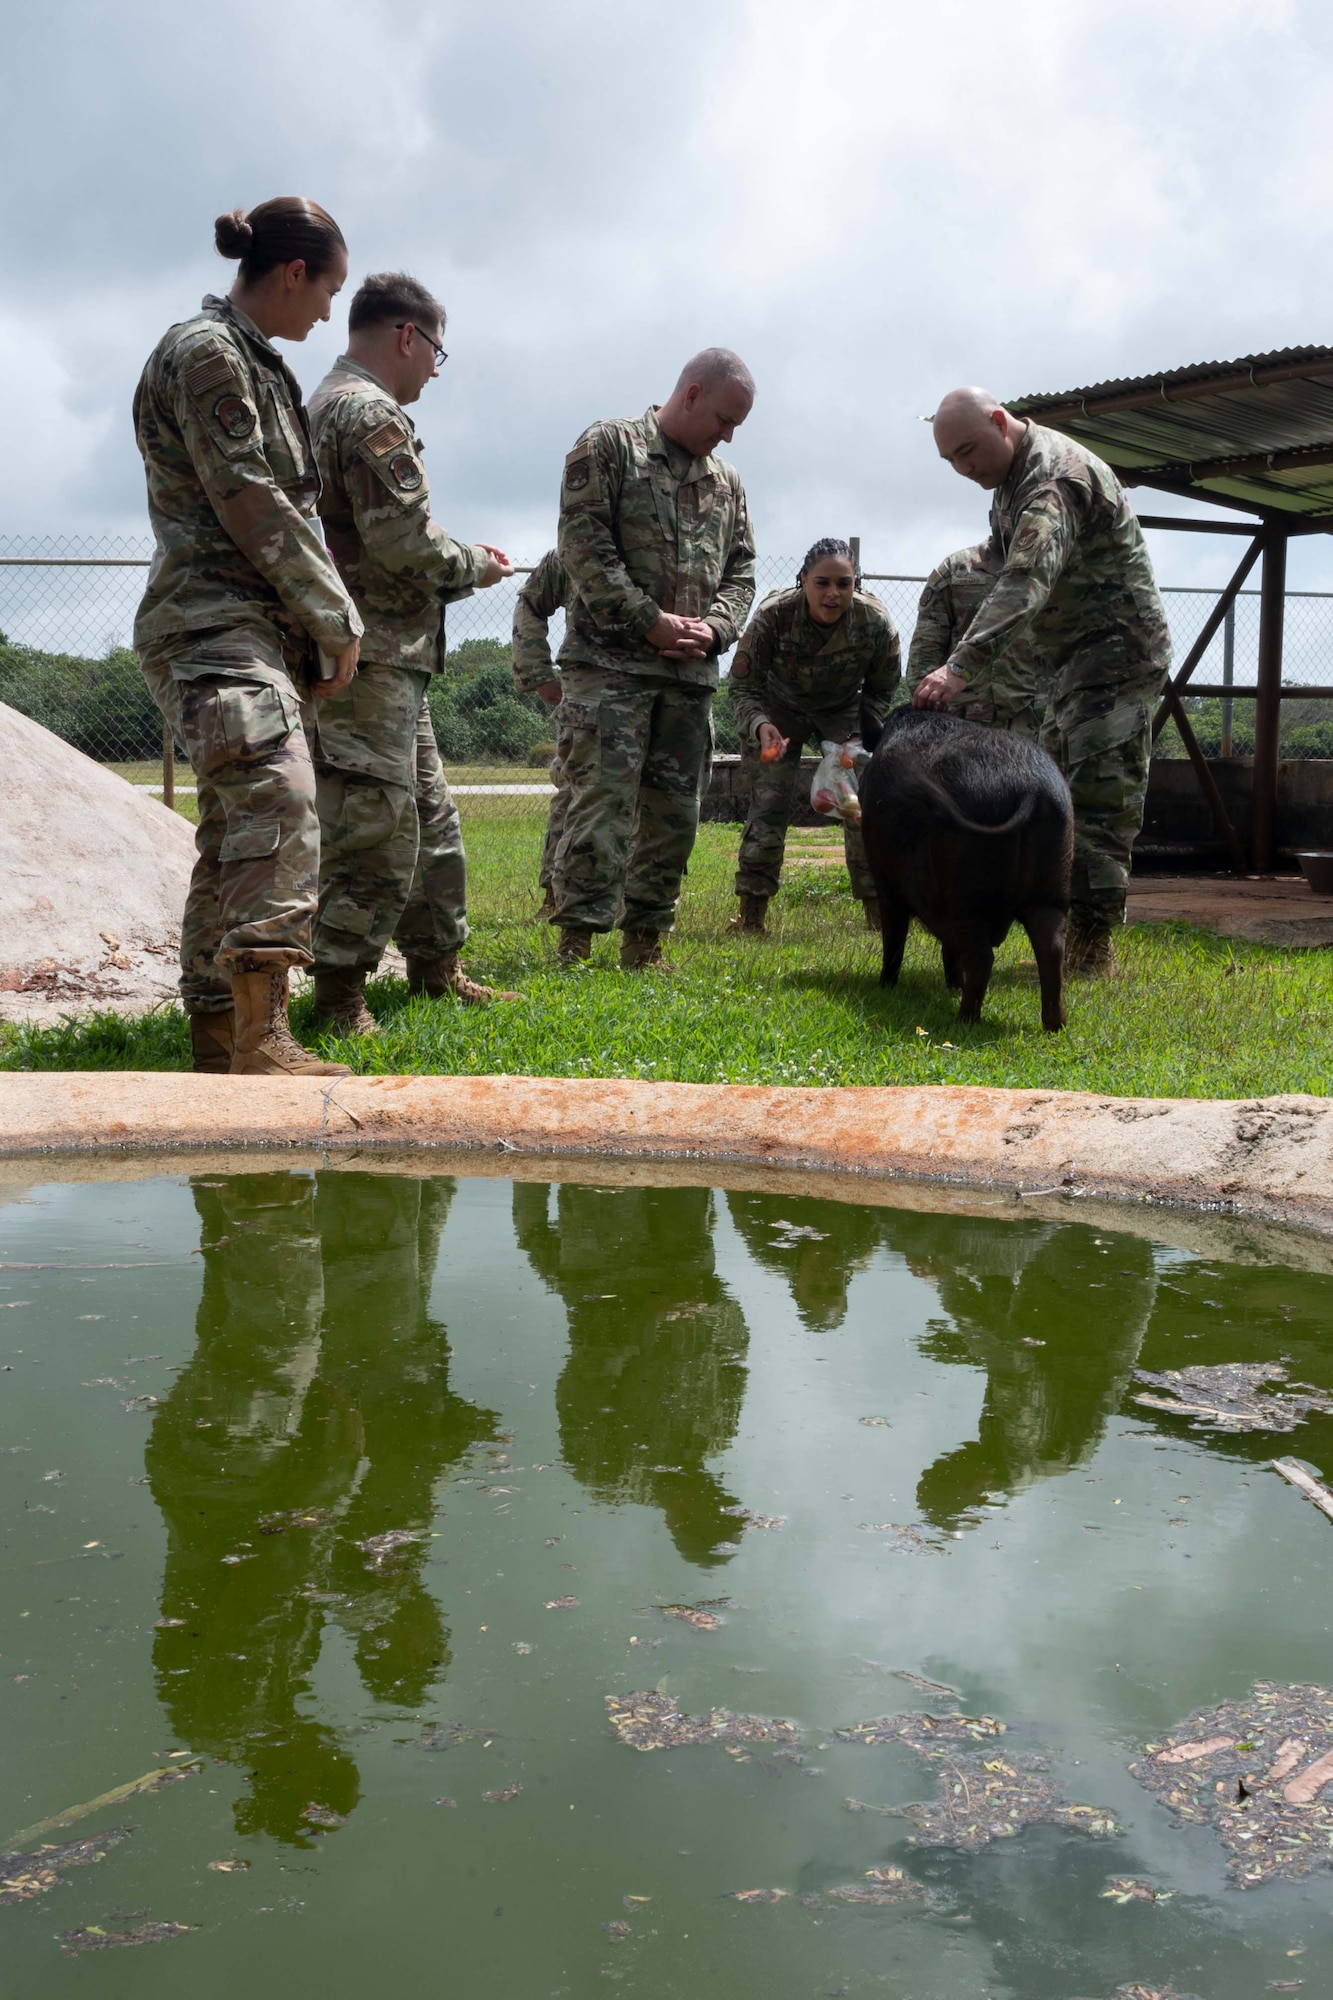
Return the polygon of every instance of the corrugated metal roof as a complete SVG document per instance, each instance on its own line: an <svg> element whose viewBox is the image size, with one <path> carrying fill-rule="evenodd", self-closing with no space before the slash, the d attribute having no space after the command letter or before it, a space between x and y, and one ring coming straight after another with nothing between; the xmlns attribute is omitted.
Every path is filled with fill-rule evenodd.
<svg viewBox="0 0 1333 2000"><path fill-rule="evenodd" d="M1310 346L1182 367L1153 376L1109 380L1083 388L1024 396L1007 405L1017 415L1031 416L1078 439L1117 468L1126 481L1265 510L1311 516L1333 513L1333 347Z"/></svg>

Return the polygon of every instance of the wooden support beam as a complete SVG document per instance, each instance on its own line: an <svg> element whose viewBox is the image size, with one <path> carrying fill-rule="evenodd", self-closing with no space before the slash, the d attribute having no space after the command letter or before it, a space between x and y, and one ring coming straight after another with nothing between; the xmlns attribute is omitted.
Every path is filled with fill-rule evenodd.
<svg viewBox="0 0 1333 2000"><path fill-rule="evenodd" d="M1264 545L1260 532L1256 532L1250 545L1214 606L1169 688L1177 697L1188 682L1195 668L1204 656L1255 563ZM1153 726L1153 741L1157 737L1167 717L1168 707L1165 699L1157 712Z"/></svg>
<svg viewBox="0 0 1333 2000"><path fill-rule="evenodd" d="M1186 715L1179 697L1173 685L1168 685L1164 706L1169 708L1229 856L1234 872L1243 875L1248 872L1245 852L1233 825L1211 770Z"/></svg>
<svg viewBox="0 0 1333 2000"><path fill-rule="evenodd" d="M1253 790L1253 869L1258 874L1271 873L1276 858L1276 811L1287 554L1287 532L1281 523L1267 521L1260 539L1263 555L1260 598Z"/></svg>

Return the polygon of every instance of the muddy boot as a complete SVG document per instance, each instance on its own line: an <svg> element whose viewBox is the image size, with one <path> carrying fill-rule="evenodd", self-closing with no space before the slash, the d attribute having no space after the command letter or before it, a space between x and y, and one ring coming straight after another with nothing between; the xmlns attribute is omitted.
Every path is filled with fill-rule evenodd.
<svg viewBox="0 0 1333 2000"><path fill-rule="evenodd" d="M619 962L621 971L640 971L646 969L667 970L663 958L663 938L661 933L654 931L624 929Z"/></svg>
<svg viewBox="0 0 1333 2000"><path fill-rule="evenodd" d="M733 932L758 936L766 936L766 913L769 897L742 893L739 897L739 912L729 920L728 928Z"/></svg>
<svg viewBox="0 0 1333 2000"><path fill-rule="evenodd" d="M863 899L866 929L877 935L881 935L882 929L880 907L878 897L868 897Z"/></svg>
<svg viewBox="0 0 1333 2000"><path fill-rule="evenodd" d="M563 971L572 970L591 959L593 933L587 929L563 928L560 932L557 954L557 969Z"/></svg>
<svg viewBox="0 0 1333 2000"><path fill-rule="evenodd" d="M367 973L366 968L316 968L314 975L314 1000L317 1030L348 1036L373 1036L379 1034L379 1025L366 1005L364 990Z"/></svg>
<svg viewBox="0 0 1333 2000"><path fill-rule="evenodd" d="M235 1038L235 1010L229 1009L221 1012L191 1012L189 1016L193 1060L192 1069L195 1074L226 1074L230 1070Z"/></svg>
<svg viewBox="0 0 1333 2000"><path fill-rule="evenodd" d="M1072 913L1066 930L1064 963L1065 977L1089 979L1110 979L1116 977L1119 969L1113 927L1108 923L1075 918Z"/></svg>
<svg viewBox="0 0 1333 2000"><path fill-rule="evenodd" d="M424 993L431 998L450 997L465 1005L488 1005L493 1000L511 1000L521 997L516 992L489 988L470 979L459 966L457 952L443 954L439 959L427 960L410 956L406 957L406 972L409 991L414 994Z"/></svg>
<svg viewBox="0 0 1333 2000"><path fill-rule="evenodd" d="M231 979L235 1004L235 1045L230 1068L231 1075L323 1076L334 1077L352 1074L347 1065L322 1061L299 1044L291 1034L288 1019L288 970L283 965L242 963L232 968Z"/></svg>

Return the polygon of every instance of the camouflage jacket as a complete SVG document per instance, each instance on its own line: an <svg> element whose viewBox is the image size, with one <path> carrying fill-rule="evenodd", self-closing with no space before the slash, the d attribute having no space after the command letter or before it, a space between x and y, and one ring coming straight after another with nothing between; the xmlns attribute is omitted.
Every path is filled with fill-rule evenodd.
<svg viewBox="0 0 1333 2000"><path fill-rule="evenodd" d="M920 595L916 621L909 650L906 681L913 690L925 675L945 665L993 588L1003 569L1003 560L996 545L989 541L951 554L932 570Z"/></svg>
<svg viewBox="0 0 1333 2000"><path fill-rule="evenodd" d="M741 737L755 742L762 722L771 721L786 735L808 722L809 732L840 741L860 733L862 713L882 722L901 676L900 640L887 609L874 595L858 592L837 624L822 627L810 615L802 588L774 592L761 605L740 641L731 669L732 706Z"/></svg>
<svg viewBox="0 0 1333 2000"><path fill-rule="evenodd" d="M361 657L368 663L400 665L429 673L444 668L444 604L468 596L489 561L484 549L454 542L430 515L429 486L421 460L423 449L409 417L375 375L344 354L311 397L311 419L323 488L320 509L329 548L366 624Z"/></svg>
<svg viewBox="0 0 1333 2000"><path fill-rule="evenodd" d="M573 588L560 663L715 688L718 683L717 655L734 644L754 595L755 553L744 492L735 469L716 457L691 458L662 433L655 406L638 419L609 420L589 427L566 459L561 490L558 549ZM708 620L718 637L714 653L705 660L667 660L643 637L662 612Z"/></svg>
<svg viewBox="0 0 1333 2000"><path fill-rule="evenodd" d="M570 592L568 577L557 550L546 553L519 590L513 615L512 638L512 658L515 687L520 694L529 694L558 676L551 655L548 632L550 620L567 604Z"/></svg>
<svg viewBox="0 0 1333 2000"><path fill-rule="evenodd" d="M1007 477L993 498L991 534L1004 555L1004 566L995 585L952 656L953 668L969 678L1024 626L1058 674L1076 653L1087 657L1075 674L1092 686L1138 678L1170 665L1170 641L1165 615L1138 521L1111 468L1065 435L1030 422Z"/></svg>
<svg viewBox="0 0 1333 2000"><path fill-rule="evenodd" d="M295 376L253 322L228 301L209 295L198 315L169 329L145 366L133 402L136 437L146 468L149 514L156 546L133 638L140 654L161 656L184 650L201 635L246 636L290 660L309 655L312 646L341 652L362 630L361 619L328 554L314 518L320 487L309 424Z"/></svg>

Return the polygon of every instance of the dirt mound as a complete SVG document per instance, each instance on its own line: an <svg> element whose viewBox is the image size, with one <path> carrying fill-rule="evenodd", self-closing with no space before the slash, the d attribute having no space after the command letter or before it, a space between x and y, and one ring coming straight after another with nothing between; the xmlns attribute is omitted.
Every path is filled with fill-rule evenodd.
<svg viewBox="0 0 1333 2000"><path fill-rule="evenodd" d="M176 994L180 921L193 860L193 829L185 820L18 712L0 703L0 973L0 1019L53 1021L63 1014L99 1008L140 1012Z"/></svg>

